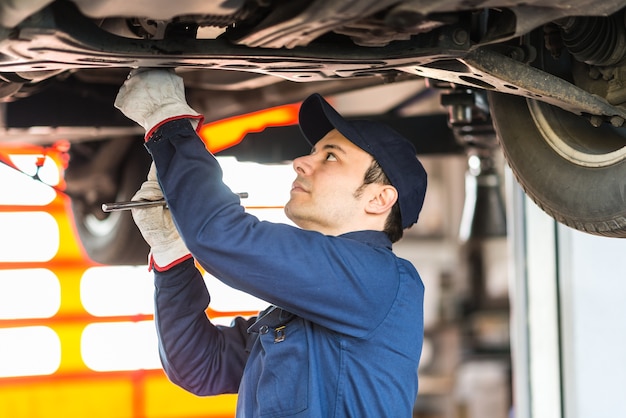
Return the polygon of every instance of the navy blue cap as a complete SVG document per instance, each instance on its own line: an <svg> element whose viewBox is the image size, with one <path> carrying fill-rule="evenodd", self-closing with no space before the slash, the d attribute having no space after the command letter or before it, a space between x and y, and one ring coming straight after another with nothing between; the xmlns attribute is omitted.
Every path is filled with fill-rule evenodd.
<svg viewBox="0 0 626 418"><path fill-rule="evenodd" d="M385 124L366 120L357 120L349 121L343 118L322 96L316 93L310 96L302 103L299 113L299 123L301 131L312 146L334 128L353 143L371 155L378 163L392 184L397 190L403 228L407 228L417 222L424 201L427 183L427 174L417 157L415 148L407 139Z"/></svg>

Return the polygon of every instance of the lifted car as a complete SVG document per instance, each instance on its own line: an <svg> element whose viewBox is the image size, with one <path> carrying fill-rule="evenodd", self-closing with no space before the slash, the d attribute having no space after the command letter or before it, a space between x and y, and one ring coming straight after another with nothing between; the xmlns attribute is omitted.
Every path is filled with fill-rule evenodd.
<svg viewBox="0 0 626 418"><path fill-rule="evenodd" d="M45 145L61 139L70 140L70 162L66 174L67 192L72 199L76 223L83 244L94 261L110 264L145 262L145 248L129 216L102 213L101 202L129 199L144 177L149 158L136 138L143 133L112 106L115 94L132 67L174 68L185 80L189 103L211 121L301 100L314 91L326 95L410 80L426 80L425 89L435 90L450 111L445 125L459 144L488 154L497 141L522 188L541 208L559 222L587 233L611 237L626 237L626 21L624 0L485 1L367 0L227 0L70 0L0 0L0 90L4 115L0 141L19 141ZM422 150L437 138L424 138L418 121L407 134ZM274 158L293 158L288 147ZM259 147L257 159L268 158Z"/></svg>

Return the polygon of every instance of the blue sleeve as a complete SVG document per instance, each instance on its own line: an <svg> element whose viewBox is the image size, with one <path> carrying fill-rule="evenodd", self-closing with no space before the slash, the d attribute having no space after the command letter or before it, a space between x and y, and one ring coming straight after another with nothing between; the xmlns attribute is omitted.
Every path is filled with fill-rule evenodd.
<svg viewBox="0 0 626 418"><path fill-rule="evenodd" d="M228 285L279 306L295 314L333 330L363 338L383 320L395 298L399 287L399 273L396 267L397 259L389 249L370 246L356 240L325 236L315 231L305 231L288 225L263 222L245 212L237 195L223 184L221 168L216 160L207 150L187 120L165 123L146 144L157 167L157 175L175 222L187 246L198 262L210 273Z"/></svg>
<svg viewBox="0 0 626 418"><path fill-rule="evenodd" d="M191 259L164 272L155 272L155 320L159 342L159 351L164 370L172 382L197 395L203 396L237 392L248 356L247 346L251 343L247 330L255 318L248 320L238 317L231 327L216 326L211 323L205 313L210 298L202 277Z"/></svg>

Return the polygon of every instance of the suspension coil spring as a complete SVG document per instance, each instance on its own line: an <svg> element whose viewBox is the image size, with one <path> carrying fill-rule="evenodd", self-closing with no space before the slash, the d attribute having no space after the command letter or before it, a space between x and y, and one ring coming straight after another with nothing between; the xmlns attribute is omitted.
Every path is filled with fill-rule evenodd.
<svg viewBox="0 0 626 418"><path fill-rule="evenodd" d="M626 26L624 20L624 13L619 13L609 17L572 17L556 22L560 27L563 44L576 59L591 65L602 66L616 65L626 54Z"/></svg>

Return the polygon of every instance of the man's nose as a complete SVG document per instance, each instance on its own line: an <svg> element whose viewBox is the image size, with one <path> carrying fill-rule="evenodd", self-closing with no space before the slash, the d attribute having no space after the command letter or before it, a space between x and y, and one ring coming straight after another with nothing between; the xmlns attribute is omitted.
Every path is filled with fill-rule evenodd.
<svg viewBox="0 0 626 418"><path fill-rule="evenodd" d="M310 158L312 156L308 155L298 157L293 160L293 168L296 173L301 174L305 174L305 175L310 173L312 169Z"/></svg>

